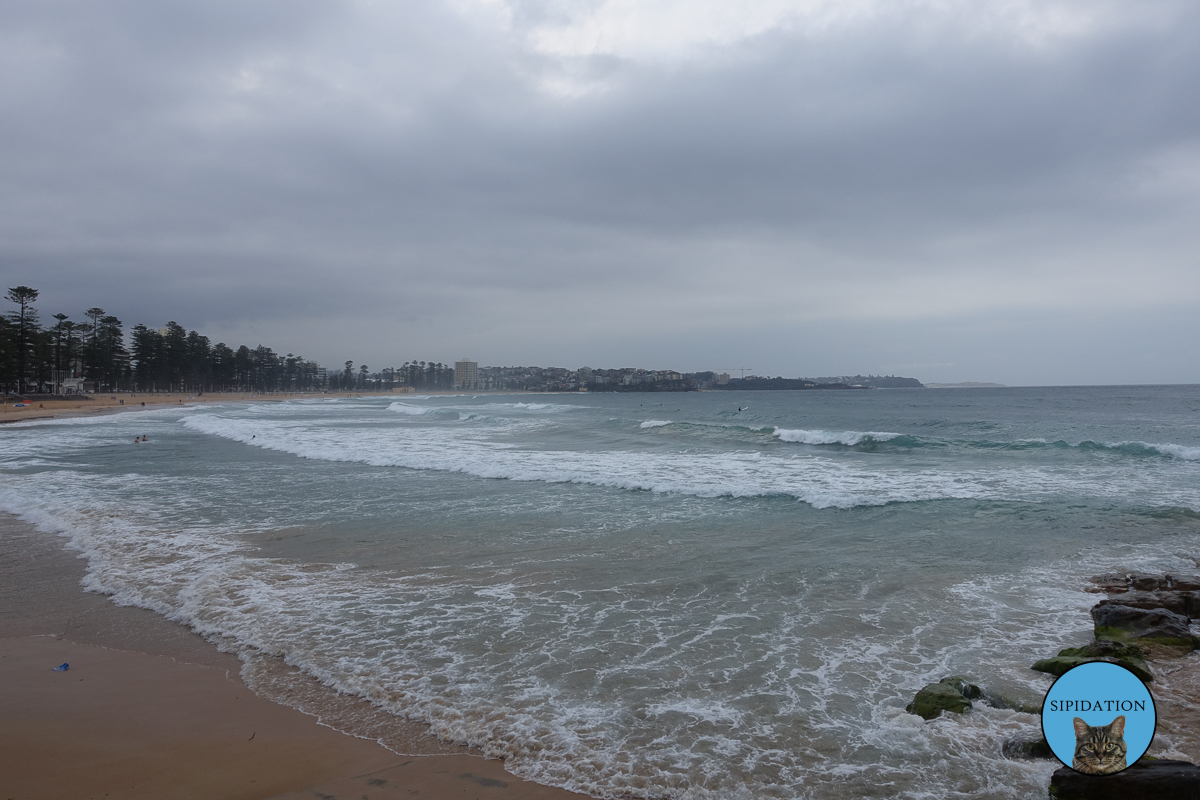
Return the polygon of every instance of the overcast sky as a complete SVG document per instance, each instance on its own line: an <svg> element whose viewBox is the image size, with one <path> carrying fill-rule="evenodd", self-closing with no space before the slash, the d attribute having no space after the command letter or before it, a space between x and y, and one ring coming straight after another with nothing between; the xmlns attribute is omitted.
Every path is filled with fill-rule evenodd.
<svg viewBox="0 0 1200 800"><path fill-rule="evenodd" d="M231 344L263 344L332 365L350 359L381 369L411 359L567 366L717 369L743 366L768 376L892 373L934 381L995 381L1011 384L1200 382L1200 2L1168 0L558 0L9 2L0 0L0 272L4 286L34 285L43 317L101 306L129 325L173 321Z"/></svg>

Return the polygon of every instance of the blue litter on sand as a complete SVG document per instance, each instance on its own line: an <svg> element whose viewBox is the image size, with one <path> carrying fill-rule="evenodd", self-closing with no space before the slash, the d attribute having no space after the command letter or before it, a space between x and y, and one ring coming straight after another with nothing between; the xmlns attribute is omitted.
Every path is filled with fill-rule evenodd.
<svg viewBox="0 0 1200 800"><path fill-rule="evenodd" d="M69 664L64 662L64 663L58 666L53 668L54 671L67 671L69 668Z"/></svg>

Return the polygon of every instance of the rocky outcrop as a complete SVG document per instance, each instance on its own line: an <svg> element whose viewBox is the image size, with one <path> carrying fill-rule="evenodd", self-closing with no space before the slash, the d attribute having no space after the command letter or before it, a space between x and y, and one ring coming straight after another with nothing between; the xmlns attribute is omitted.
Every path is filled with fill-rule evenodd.
<svg viewBox="0 0 1200 800"><path fill-rule="evenodd" d="M1151 592L1168 591L1200 591L1200 576L1182 576L1167 574L1160 575L1154 574L1113 572L1095 576L1090 580L1095 587L1087 590L1111 595L1135 591Z"/></svg>
<svg viewBox="0 0 1200 800"><path fill-rule="evenodd" d="M1102 601L1098 605L1117 604L1137 608L1147 609L1162 608L1192 619L1200 619L1200 590L1167 590L1151 591L1133 590L1124 593L1116 594Z"/></svg>
<svg viewBox="0 0 1200 800"><path fill-rule="evenodd" d="M1189 630L1189 621L1200 618L1200 577L1116 572L1093 577L1091 591L1109 595L1091 609L1096 640L1082 647L1062 649L1057 656L1037 661L1032 668L1058 677L1075 666L1093 661L1109 661L1130 670L1145 683L1154 680L1147 659L1185 655L1200 646L1200 640ZM1048 794L1058 800L1200 800L1200 767L1187 762L1144 758L1119 774L1102 776L1086 775L1063 766L1053 774ZM1001 748L1007 758L1022 759L1042 757L1044 741L1031 737L1008 740Z"/></svg>
<svg viewBox="0 0 1200 800"><path fill-rule="evenodd" d="M1093 607L1091 611L1096 639L1103 639L1140 645L1154 645L1183 648L1189 651L1197 647L1197 642L1189 630L1187 617L1162 608L1137 608L1112 602L1104 602Z"/></svg>
<svg viewBox="0 0 1200 800"><path fill-rule="evenodd" d="M1161 608L1192 619L1200 619L1200 577L1165 574L1123 573L1116 572L1095 576L1091 579L1093 586L1088 591L1105 593L1109 597L1098 605L1121 605L1135 608L1150 609Z"/></svg>
<svg viewBox="0 0 1200 800"><path fill-rule="evenodd" d="M1122 772L1114 775L1098 776L1086 775L1065 767L1058 769L1052 777L1048 795L1055 800L1195 800L1200 797L1200 767L1184 761L1143 759Z"/></svg>
<svg viewBox="0 0 1200 800"><path fill-rule="evenodd" d="M972 700L980 700L995 708L1008 709L1035 714L1040 712L1040 706L1034 703L1028 703L986 690L971 682L969 677L960 675L945 678L938 682L929 684L922 688L906 707L907 711L929 720L936 718L944 711L963 713L972 709Z"/></svg>
<svg viewBox="0 0 1200 800"><path fill-rule="evenodd" d="M1034 663L1032 669L1059 677L1072 668L1081 664L1096 661L1103 661L1117 664L1131 671L1144 682L1152 682L1153 674L1145 661L1145 653L1138 646L1107 640L1098 640L1077 648L1067 648L1060 651L1056 657L1041 660Z"/></svg>
<svg viewBox="0 0 1200 800"><path fill-rule="evenodd" d="M936 719L945 711L961 713L971 710L972 706L971 699L982 697L982 691L963 676L953 676L936 683L929 684L918 691L913 701L907 705L905 710L928 720Z"/></svg>

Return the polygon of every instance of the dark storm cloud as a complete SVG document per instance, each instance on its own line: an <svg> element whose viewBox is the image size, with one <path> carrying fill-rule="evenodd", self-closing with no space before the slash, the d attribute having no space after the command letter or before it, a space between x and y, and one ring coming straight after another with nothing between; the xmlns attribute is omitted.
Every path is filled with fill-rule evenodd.
<svg viewBox="0 0 1200 800"><path fill-rule="evenodd" d="M1094 29L1030 41L917 11L893 12L816 32L788 23L677 57L641 58L620 53L551 55L528 44L538 25L571 23L569 6L521 5L500 25L495 5L211 3L0 4L0 270L8 284L38 285L48 311L102 305L131 322L177 320L217 336L250 335L333 362L347 353L373 361L392 359L369 329L407 343L405 354L448 359L469 351L484 360L608 364L634 359L700 369L757 350L764 371L834 372L924 363L950 364L943 377L995 377L961 374L970 358L1023 380L1004 352L1004 336L971 329L969 315L1035 314L1022 330L1052 329L1087 303L1107 313L1121 303L1149 316L1200 300L1193 262L1200 132L1200 13L1189 3L1110 4ZM799 357L789 341L822 329L855 328L857 346ZM1101 351L1078 380L1106 380ZM885 319L901 319L908 345L898 345ZM957 343L928 335L947 326L964 332Z"/></svg>

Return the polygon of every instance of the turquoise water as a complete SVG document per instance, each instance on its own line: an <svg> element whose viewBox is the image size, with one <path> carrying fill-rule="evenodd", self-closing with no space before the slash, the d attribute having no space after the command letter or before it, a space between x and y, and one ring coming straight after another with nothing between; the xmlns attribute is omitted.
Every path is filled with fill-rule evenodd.
<svg viewBox="0 0 1200 800"><path fill-rule="evenodd" d="M1200 545L1200 387L1096 387L1082 388L725 393L670 395L505 395L374 398L202 406L16 424L0 427L0 508L19 514L87 555L89 587L188 624L253 659L281 658L331 685L499 757L516 773L599 796L696 798L1043 797L1053 764L1008 762L999 752L1006 737L1038 729L1037 717L980 706L971 714L926 723L902 710L922 684L958 672L1017 697L1039 700L1049 680L1027 668L1032 661L1089 638L1087 576L1116 568L1196 571Z"/></svg>

